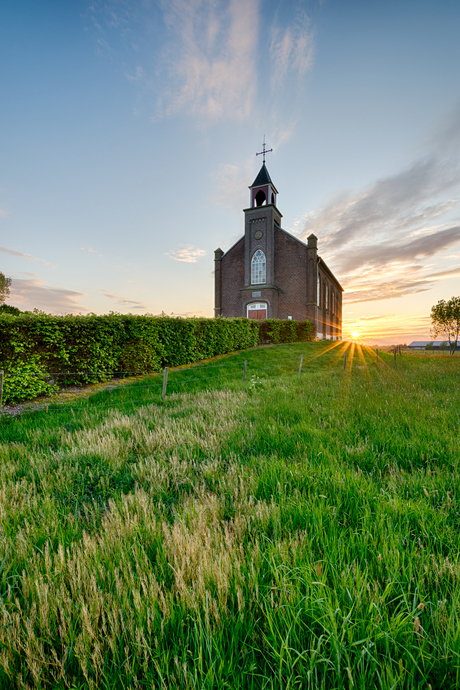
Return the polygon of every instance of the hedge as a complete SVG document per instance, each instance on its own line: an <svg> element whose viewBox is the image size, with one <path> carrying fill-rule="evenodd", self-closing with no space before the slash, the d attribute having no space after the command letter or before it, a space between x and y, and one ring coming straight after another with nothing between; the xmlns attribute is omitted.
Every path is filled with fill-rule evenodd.
<svg viewBox="0 0 460 690"><path fill-rule="evenodd" d="M102 316L91 315L85 316L55 316L42 313L21 313L20 315L0 314L0 368L5 371L3 402L19 402L56 389L61 385L92 383L109 379L116 373L140 373L156 371L165 366L176 366L255 346L260 342L277 343L311 339L312 329L309 322L283 321L271 319L264 322L242 318L220 318L216 319L196 318L181 318L111 314Z"/></svg>

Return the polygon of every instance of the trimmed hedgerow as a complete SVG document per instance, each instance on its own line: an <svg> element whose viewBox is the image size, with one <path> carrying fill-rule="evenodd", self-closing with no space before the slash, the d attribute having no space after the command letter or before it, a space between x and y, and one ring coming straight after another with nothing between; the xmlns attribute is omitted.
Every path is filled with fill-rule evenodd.
<svg viewBox="0 0 460 690"><path fill-rule="evenodd" d="M309 322L282 321L273 319L263 322L243 318L217 319L195 318L188 319L163 316L147 316L111 314L102 316L90 315L55 316L42 313L23 313L16 315L0 314L0 368L6 372L4 383L4 402L19 402L54 389L56 385L92 383L105 380L117 373L140 373L158 370L164 366L176 366L255 346L260 342L288 342L311 339L312 329ZM59 373L55 383L51 375Z"/></svg>
<svg viewBox="0 0 460 690"><path fill-rule="evenodd" d="M275 344L311 340L313 335L313 329L310 321L299 322L292 320L267 319L267 320L260 322L259 339L262 342L267 342Z"/></svg>

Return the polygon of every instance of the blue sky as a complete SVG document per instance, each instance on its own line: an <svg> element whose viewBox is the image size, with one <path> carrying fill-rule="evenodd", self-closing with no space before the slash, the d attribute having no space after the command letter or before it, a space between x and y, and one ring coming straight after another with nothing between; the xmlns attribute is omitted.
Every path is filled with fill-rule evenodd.
<svg viewBox="0 0 460 690"><path fill-rule="evenodd" d="M258 0L130 0L14 2L0 7L0 64L2 100L0 111L0 270L14 279L9 302L23 309L37 308L54 313L159 312L213 316L213 250L228 247L243 233L243 210L248 204L248 187L258 172L263 135L273 150L266 163L279 192L278 203L285 229L304 238L313 231L319 237L319 251L346 289L344 306L345 336L356 330L366 342L401 342L429 336L429 312L433 303L460 293L460 167L460 3L456 0L273 2Z"/></svg>

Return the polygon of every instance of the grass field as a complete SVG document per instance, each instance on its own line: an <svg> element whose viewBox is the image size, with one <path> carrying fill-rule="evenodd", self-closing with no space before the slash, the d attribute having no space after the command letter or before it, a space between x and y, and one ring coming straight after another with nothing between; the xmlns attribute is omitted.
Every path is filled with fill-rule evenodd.
<svg viewBox="0 0 460 690"><path fill-rule="evenodd" d="M150 377L63 407L0 420L0 688L292 689L460 688L460 538L459 489L460 357L384 356L377 365L373 351L338 343L305 343L263 348L170 373L167 397L161 400L161 376ZM301 353L305 358L300 380L297 374ZM246 382L242 382L243 361L248 361ZM349 348L345 371L342 363L345 346Z"/></svg>

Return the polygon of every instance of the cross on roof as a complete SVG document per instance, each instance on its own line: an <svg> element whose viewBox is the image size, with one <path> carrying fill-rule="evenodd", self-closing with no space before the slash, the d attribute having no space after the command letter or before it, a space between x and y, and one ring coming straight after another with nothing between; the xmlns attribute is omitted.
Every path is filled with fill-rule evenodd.
<svg viewBox="0 0 460 690"><path fill-rule="evenodd" d="M265 164L265 154L269 152L272 152L273 150L272 148L268 150L266 150L265 135L264 136L263 147L263 151L261 152L256 153L256 157L258 155L263 155L263 164Z"/></svg>

